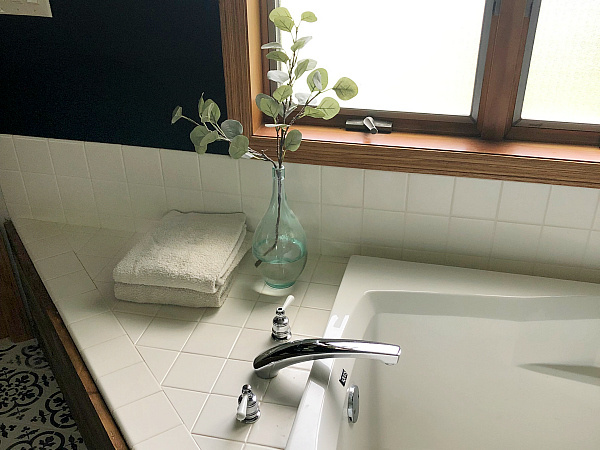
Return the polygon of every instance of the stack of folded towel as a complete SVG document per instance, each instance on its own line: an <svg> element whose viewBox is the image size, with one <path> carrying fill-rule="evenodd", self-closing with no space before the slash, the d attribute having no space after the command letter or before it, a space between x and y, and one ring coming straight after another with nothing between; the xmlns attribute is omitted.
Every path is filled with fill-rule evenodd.
<svg viewBox="0 0 600 450"><path fill-rule="evenodd" d="M143 303L156 303L200 307L218 307L222 305L231 287L232 272L251 245L251 239L246 234L245 215L241 213L224 214L183 213L176 211L171 211L163 217L160 224L129 251L123 259L118 263L113 272L115 296L119 299Z"/></svg>

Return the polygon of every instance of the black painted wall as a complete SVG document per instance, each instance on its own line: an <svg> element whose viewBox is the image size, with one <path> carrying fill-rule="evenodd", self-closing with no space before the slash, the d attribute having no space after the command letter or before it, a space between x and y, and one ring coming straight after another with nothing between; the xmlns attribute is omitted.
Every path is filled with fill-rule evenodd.
<svg viewBox="0 0 600 450"><path fill-rule="evenodd" d="M226 117L218 0L94 0L88 1L50 0L53 18L0 15L0 133L124 144L162 148L194 150L187 136L192 127L182 121L171 126L170 119L174 106L183 105L185 115L197 118L197 102L202 92L217 102Z"/></svg>

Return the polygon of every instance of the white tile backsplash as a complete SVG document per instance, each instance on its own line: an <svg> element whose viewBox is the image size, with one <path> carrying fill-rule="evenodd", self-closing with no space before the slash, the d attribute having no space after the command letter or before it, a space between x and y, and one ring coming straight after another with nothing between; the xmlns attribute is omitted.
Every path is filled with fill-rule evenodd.
<svg viewBox="0 0 600 450"><path fill-rule="evenodd" d="M576 268L562 272L564 278L600 268L597 233L600 229L600 190L564 186L334 167L289 163L286 167L286 187L289 203L303 225L309 240L309 251L329 255L346 257L356 253L426 262L462 265L522 273L560 273L560 267ZM14 218L32 218L146 233L167 210L221 213L242 211L247 214L249 231L254 230L267 208L271 194L271 165L260 161L232 159L226 156L98 143L0 135L0 183L9 214Z"/></svg>

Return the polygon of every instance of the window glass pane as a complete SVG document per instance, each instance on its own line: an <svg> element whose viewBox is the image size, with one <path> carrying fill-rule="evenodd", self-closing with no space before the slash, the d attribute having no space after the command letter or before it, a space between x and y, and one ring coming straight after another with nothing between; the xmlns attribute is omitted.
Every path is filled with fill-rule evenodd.
<svg viewBox="0 0 600 450"><path fill-rule="evenodd" d="M314 38L300 52L300 58L311 58L317 60L318 66L328 70L330 82L334 83L342 75L354 80L359 88L359 95L350 101L341 103L342 107L469 116L471 111L485 5L485 0L442 0L418 1L390 0L281 0L279 5L288 8L297 24L303 11L313 11L319 20L314 23L302 22L298 37L310 35ZM281 32L284 46L290 46L289 33ZM298 86L306 84L302 79Z"/></svg>
<svg viewBox="0 0 600 450"><path fill-rule="evenodd" d="M555 0L543 0L540 9L521 115L523 119L594 124L600 124L600 0L579 0L575 1Z"/></svg>

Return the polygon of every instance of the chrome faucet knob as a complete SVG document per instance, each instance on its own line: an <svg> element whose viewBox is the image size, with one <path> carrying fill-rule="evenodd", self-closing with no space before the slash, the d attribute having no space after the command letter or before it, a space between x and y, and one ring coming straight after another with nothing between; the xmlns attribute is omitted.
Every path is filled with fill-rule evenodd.
<svg viewBox="0 0 600 450"><path fill-rule="evenodd" d="M293 301L295 299L293 295L289 295L286 299L283 306L276 309L276 314L272 322L272 338L279 341L284 340L289 340L291 337L291 329L289 319L286 315L285 310Z"/></svg>
<svg viewBox="0 0 600 450"><path fill-rule="evenodd" d="M255 423L260 417L260 411L256 395L252 391L250 385L247 384L242 387L242 393L238 399L238 407L236 417L238 421L246 423Z"/></svg>

